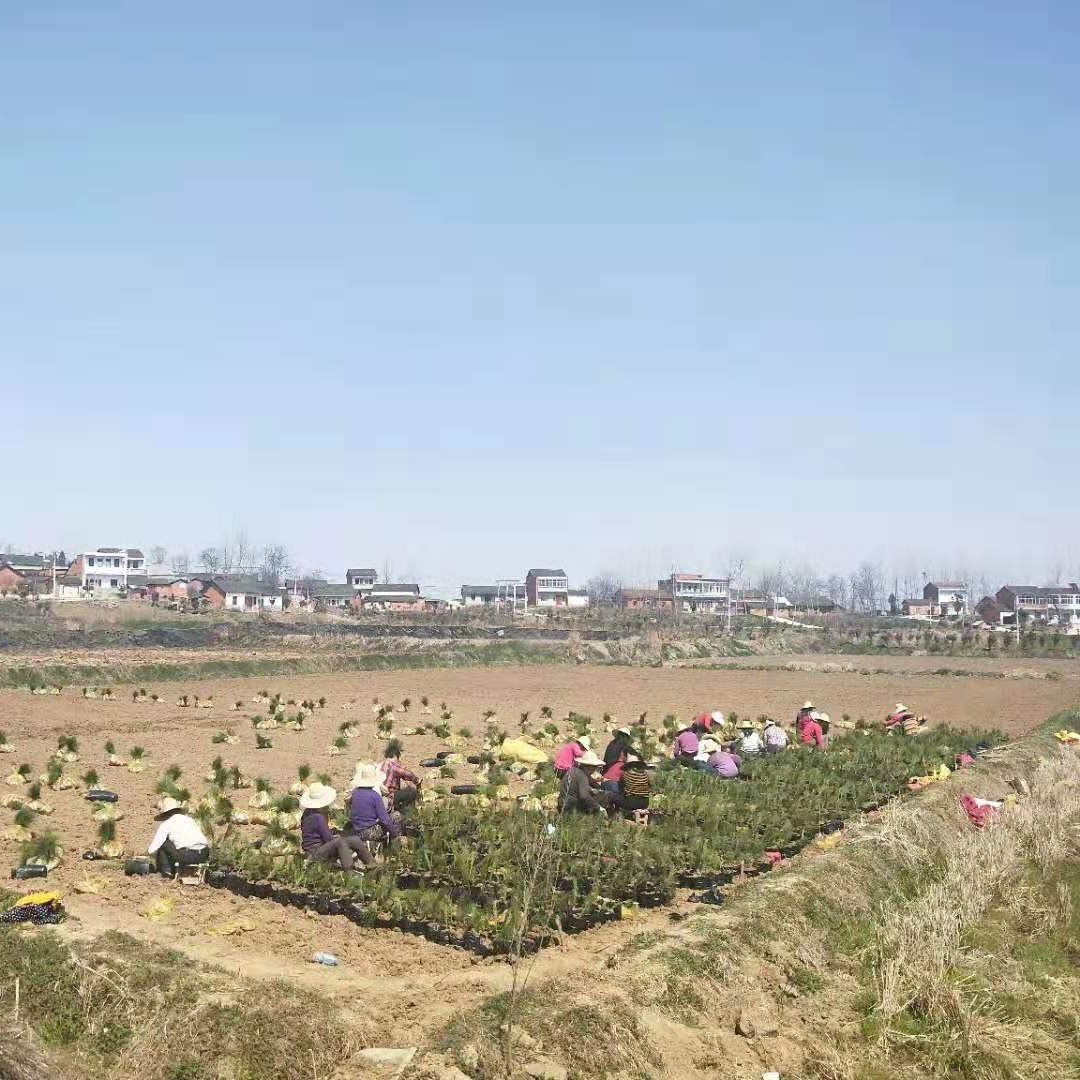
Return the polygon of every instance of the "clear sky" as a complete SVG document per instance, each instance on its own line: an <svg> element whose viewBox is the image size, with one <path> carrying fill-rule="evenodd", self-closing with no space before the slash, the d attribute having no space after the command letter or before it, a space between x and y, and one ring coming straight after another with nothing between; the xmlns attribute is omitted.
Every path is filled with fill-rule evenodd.
<svg viewBox="0 0 1080 1080"><path fill-rule="evenodd" d="M1009 0L617 3L199 2L171 6L58 0L0 5L0 189L1 541L30 549L108 544L200 549L243 527L254 542L284 542L306 569L384 564L435 589L559 564L578 582L604 568L638 581L673 568L721 571L731 555L845 571L863 557L931 571L974 566L1005 577L1080 575L1080 201L1080 4Z"/></svg>

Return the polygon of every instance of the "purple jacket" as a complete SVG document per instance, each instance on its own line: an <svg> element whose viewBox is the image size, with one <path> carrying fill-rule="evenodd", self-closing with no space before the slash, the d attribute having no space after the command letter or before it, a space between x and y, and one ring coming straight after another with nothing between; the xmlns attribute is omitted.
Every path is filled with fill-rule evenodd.
<svg viewBox="0 0 1080 1080"><path fill-rule="evenodd" d="M323 810L310 809L303 812L300 823L301 841L301 848L306 853L316 849L323 844L328 843L335 838L333 833L329 827L326 814Z"/></svg>
<svg viewBox="0 0 1080 1080"><path fill-rule="evenodd" d="M719 751L712 754L708 760L708 764L721 778L730 779L736 778L739 774L739 769L741 765L741 756L725 751Z"/></svg>
<svg viewBox="0 0 1080 1080"><path fill-rule="evenodd" d="M349 799L349 817L354 830L359 833L377 824L382 824L390 837L397 837L400 833L400 826L391 816L380 793L374 788L355 788Z"/></svg>

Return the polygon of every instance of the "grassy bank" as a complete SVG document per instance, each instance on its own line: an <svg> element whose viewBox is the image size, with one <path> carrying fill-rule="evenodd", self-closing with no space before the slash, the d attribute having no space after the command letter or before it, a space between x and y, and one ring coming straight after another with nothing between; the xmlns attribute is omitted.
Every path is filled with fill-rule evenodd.
<svg viewBox="0 0 1080 1080"><path fill-rule="evenodd" d="M225 1076L254 1080L325 1077L354 1058L372 1033L358 1028L355 1015L344 1016L331 1001L283 983L251 984L215 968L200 968L179 953L150 947L122 934L108 933L89 944L68 945L51 931L0 927L0 1076L14 1080L59 1080L63 1077L139 1077L148 1080L205 1080ZM18 1013L15 1009L16 980L19 994Z"/></svg>
<svg viewBox="0 0 1080 1080"><path fill-rule="evenodd" d="M565 646L533 645L517 642L494 643L419 650L401 653L329 653L310 656L238 659L211 659L181 662L78 664L49 664L0 668L0 688L19 688L43 685L76 686L100 686L127 683L316 674L332 672L361 672L467 666L502 666L567 662L571 659Z"/></svg>
<svg viewBox="0 0 1080 1080"><path fill-rule="evenodd" d="M531 984L516 1013L532 1055L536 1046L586 1080L610 1075L603 1039L613 1023L636 1044L632 1063L619 1062L619 1072L646 1077L756 1076L768 1069L819 1080L914 1080L927 1077L1014 1080L1080 1075L1080 754L1063 749L1044 732L988 754L976 768L846 831L841 845L797 860L789 870L733 890L722 908L703 908L680 924L629 937L599 971ZM499 1027L510 1006L505 996L492 999L442 1032L438 1045L479 1080L504 1076L506 1039ZM973 828L958 806L961 791L1000 799L1014 776L1024 778L1031 789L984 831ZM550 1018L585 1002L600 1021L583 1046L574 1026L554 1027ZM1048 728L1080 725L1080 713L1056 716Z"/></svg>

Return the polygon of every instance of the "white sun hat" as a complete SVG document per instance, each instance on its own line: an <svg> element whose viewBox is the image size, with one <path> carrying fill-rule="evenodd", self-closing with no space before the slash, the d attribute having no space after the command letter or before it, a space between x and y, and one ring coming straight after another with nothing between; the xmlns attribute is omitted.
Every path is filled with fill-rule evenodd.
<svg viewBox="0 0 1080 1080"><path fill-rule="evenodd" d="M358 762L352 781L353 788L380 788L382 780L382 775L376 764L369 762Z"/></svg>
<svg viewBox="0 0 1080 1080"><path fill-rule="evenodd" d="M317 782L310 785L300 797L299 804L302 809L322 809L331 806L337 798L337 793L335 789Z"/></svg>
<svg viewBox="0 0 1080 1080"><path fill-rule="evenodd" d="M577 766L590 766L597 767L603 765L603 761L591 750L587 750L585 754L578 758L576 762Z"/></svg>

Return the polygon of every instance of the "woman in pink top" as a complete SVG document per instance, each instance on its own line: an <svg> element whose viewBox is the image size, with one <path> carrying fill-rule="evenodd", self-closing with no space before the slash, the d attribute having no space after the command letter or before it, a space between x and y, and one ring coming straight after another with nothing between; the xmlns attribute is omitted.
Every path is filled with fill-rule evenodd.
<svg viewBox="0 0 1080 1080"><path fill-rule="evenodd" d="M589 735L584 735L563 745L556 754L554 761L554 768L557 775L562 776L572 768L576 761L586 753L591 747L591 741Z"/></svg>
<svg viewBox="0 0 1080 1080"><path fill-rule="evenodd" d="M681 763L692 764L699 749L699 737L694 729L690 727L682 730L675 739L673 750L673 758Z"/></svg>

